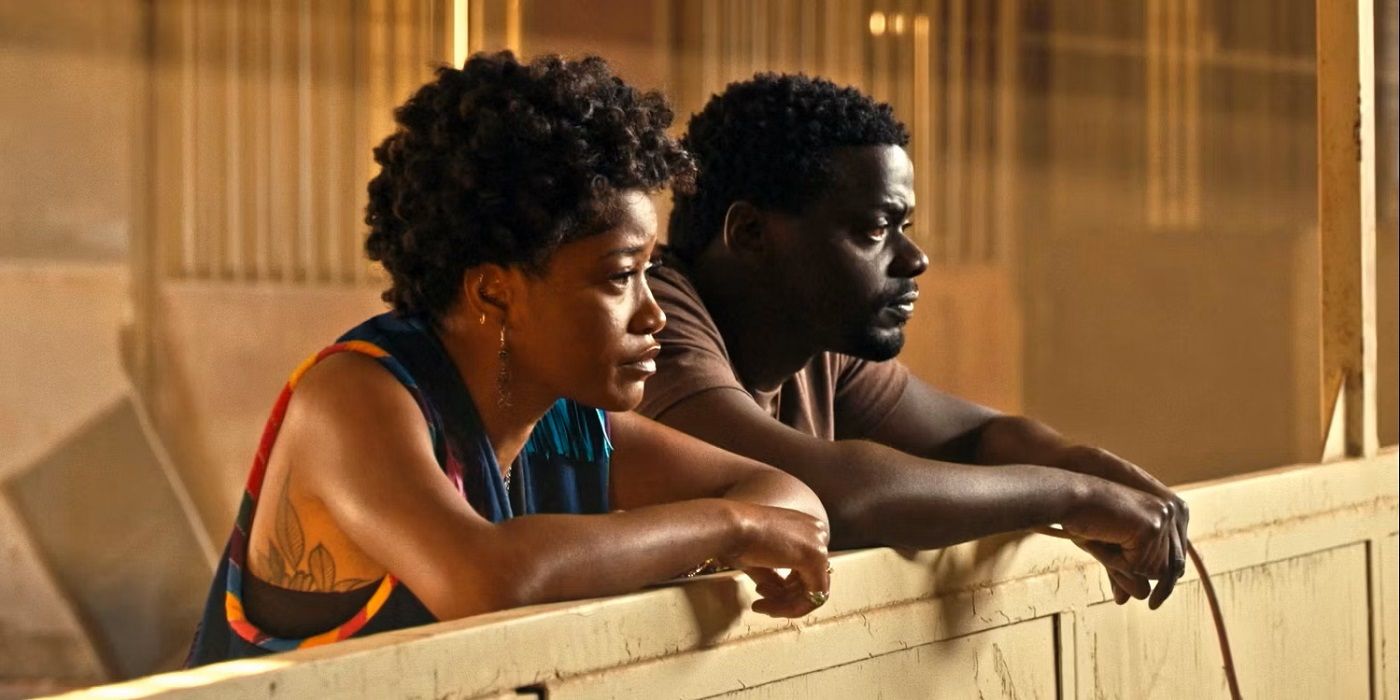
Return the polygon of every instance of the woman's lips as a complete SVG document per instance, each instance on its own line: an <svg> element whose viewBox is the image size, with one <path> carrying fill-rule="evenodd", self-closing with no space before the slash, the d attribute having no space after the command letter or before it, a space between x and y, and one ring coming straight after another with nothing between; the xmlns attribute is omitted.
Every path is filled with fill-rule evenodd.
<svg viewBox="0 0 1400 700"><path fill-rule="evenodd" d="M659 354L661 349L659 345L652 345L644 351L625 362L621 366L625 368L648 374L654 374L656 371L656 358Z"/></svg>

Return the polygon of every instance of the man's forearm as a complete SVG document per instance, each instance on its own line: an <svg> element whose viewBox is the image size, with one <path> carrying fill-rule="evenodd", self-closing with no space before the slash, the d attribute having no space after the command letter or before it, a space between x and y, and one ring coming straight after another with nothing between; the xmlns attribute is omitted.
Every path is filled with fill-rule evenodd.
<svg viewBox="0 0 1400 700"><path fill-rule="evenodd" d="M1043 423L1023 416L998 416L989 420L977 433L975 460L980 465L1036 464L1107 480L1172 500L1182 513L1186 512L1185 504L1171 490L1142 468L1095 446L1073 442Z"/></svg>
<svg viewBox="0 0 1400 700"><path fill-rule="evenodd" d="M990 419L977 430L973 456L975 463L983 465L1034 464L1064 468L1063 462L1067 451L1075 447L1074 443L1045 424L1027 417L1014 415L1000 415Z"/></svg>
<svg viewBox="0 0 1400 700"><path fill-rule="evenodd" d="M989 470L978 466L921 459L867 441L843 441L834 444L842 466L838 469L821 469L823 473L840 475L840 479L824 479L817 489L831 517L835 546L844 548L880 544L921 549L942 547L995 534L1059 522L1075 509L1094 498L1097 479L1043 466L1020 464Z"/></svg>

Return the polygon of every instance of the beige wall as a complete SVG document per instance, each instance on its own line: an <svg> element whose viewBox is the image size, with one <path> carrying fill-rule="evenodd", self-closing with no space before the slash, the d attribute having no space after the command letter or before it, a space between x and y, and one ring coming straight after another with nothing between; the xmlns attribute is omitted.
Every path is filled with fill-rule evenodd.
<svg viewBox="0 0 1400 700"><path fill-rule="evenodd" d="M119 265L60 263L37 266L0 262L0 318L7 330L4 343L0 343L0 573L0 668L0 684L18 679L53 679L82 685L109 678L66 594L54 577L42 551L28 538L26 525L4 493L3 485L19 476L126 390L117 350L119 326L125 309L126 273ZM73 532L75 540L86 533Z"/></svg>
<svg viewBox="0 0 1400 700"><path fill-rule="evenodd" d="M164 284L159 300L155 334L155 372L148 404L215 546L221 548L232 526L247 474L268 414L287 377L300 362L367 317L384 310L377 288L365 286L309 288L269 283L250 285L216 282L188 281Z"/></svg>
<svg viewBox="0 0 1400 700"><path fill-rule="evenodd" d="M0 151L6 165L0 173L0 257L120 260L126 251L134 199L134 129L138 115L138 90L145 67L140 63L139 4L136 0L116 0L93 3L80 0L58 0L42 3L0 2Z"/></svg>

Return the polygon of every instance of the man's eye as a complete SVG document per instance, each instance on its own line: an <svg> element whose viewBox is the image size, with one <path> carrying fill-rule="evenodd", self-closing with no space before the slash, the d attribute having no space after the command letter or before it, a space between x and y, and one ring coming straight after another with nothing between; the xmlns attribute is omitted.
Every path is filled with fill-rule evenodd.
<svg viewBox="0 0 1400 700"><path fill-rule="evenodd" d="M867 231L866 235L873 240L879 240L884 238L888 234L890 227L889 223L880 222Z"/></svg>

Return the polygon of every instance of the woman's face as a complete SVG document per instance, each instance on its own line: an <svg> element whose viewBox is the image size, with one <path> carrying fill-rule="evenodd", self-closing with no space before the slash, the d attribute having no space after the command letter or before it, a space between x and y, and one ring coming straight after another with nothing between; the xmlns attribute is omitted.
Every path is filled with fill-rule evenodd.
<svg viewBox="0 0 1400 700"><path fill-rule="evenodd" d="M661 347L653 335L665 324L665 316L651 294L645 275L656 241L656 212L649 198L641 191L622 194L620 224L604 232L565 244L550 257L543 275L523 277L520 297L509 313L508 343L511 375L553 395L567 397L589 406L615 411L631 410L641 401L645 380L655 372L655 359Z"/></svg>

